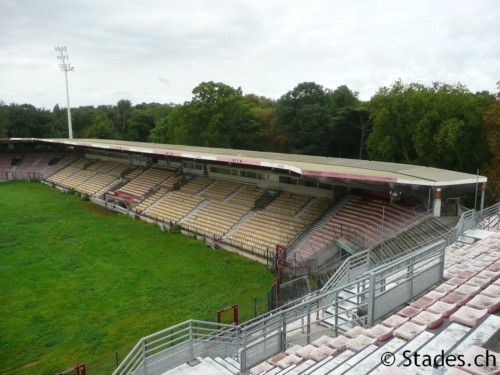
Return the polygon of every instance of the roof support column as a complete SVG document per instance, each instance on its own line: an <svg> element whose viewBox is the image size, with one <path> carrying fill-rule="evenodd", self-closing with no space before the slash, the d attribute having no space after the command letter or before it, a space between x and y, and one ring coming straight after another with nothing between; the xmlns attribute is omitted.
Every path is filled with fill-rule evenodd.
<svg viewBox="0 0 500 375"><path fill-rule="evenodd" d="M482 183L481 194L480 210L481 212L484 208L484 202L486 189L487 183L485 182Z"/></svg>
<svg viewBox="0 0 500 375"><path fill-rule="evenodd" d="M441 215L441 188L437 188L434 194L433 216L436 217L440 217Z"/></svg>

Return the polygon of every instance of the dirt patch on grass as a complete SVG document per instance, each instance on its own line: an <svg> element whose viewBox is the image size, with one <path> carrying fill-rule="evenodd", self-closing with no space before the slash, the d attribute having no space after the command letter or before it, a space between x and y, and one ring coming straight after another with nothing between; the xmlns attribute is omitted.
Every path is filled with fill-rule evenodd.
<svg viewBox="0 0 500 375"><path fill-rule="evenodd" d="M10 369L5 372L0 373L0 375L6 375L13 374L24 369L26 369L34 366L40 363L40 361L36 361L25 365L15 369Z"/></svg>
<svg viewBox="0 0 500 375"><path fill-rule="evenodd" d="M78 206L85 210L90 211L96 213L101 216L108 216L108 217L117 215L117 213L105 208L95 204L89 203L82 203L78 204Z"/></svg>

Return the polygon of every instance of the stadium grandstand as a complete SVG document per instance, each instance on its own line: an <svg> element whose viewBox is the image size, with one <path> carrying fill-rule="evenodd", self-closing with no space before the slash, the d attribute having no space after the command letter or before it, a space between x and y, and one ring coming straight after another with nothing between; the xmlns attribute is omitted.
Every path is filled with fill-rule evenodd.
<svg viewBox="0 0 500 375"><path fill-rule="evenodd" d="M428 354L441 350L447 355L463 355L467 358L483 354L500 352L498 336L500 300L500 265L499 204L484 208L487 177L428 167L371 161L212 148L92 139L0 139L0 180L22 179L37 180L62 191L79 194L106 208L158 225L163 230L177 230L196 237L215 248L225 249L264 263L275 270L276 279L271 300L272 311L238 326L212 322L188 321L141 339L113 374L265 374L388 373L401 374L432 373L432 369L413 363L406 367L404 352ZM297 279L315 276L316 288L289 295L282 278L284 274ZM462 193L476 193L479 204L471 210L462 206L459 198ZM383 353L392 353L394 361L388 365L380 360ZM444 364L438 364L439 371L462 371ZM471 373L482 373L473 366L466 369Z"/></svg>

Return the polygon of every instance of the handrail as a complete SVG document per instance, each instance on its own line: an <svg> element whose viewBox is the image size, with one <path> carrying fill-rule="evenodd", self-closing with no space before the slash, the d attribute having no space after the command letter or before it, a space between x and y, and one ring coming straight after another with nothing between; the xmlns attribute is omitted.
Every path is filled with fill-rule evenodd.
<svg viewBox="0 0 500 375"><path fill-rule="evenodd" d="M439 259L441 277L444 258L444 247L457 239L464 231L473 228L490 215L500 213L500 203L480 212L470 210L464 213L455 227L444 235L434 238L433 243L416 250L411 254L407 251L387 262L378 263L375 268L371 267L372 259L370 249L350 257L343 263L340 269L321 290L310 294L304 298L262 315L238 326L195 320L189 320L142 338L133 348L113 374L136 374L136 370L142 365L146 371L148 364L156 363L156 356L163 353L169 360L182 353L186 356L215 354L219 349L240 360L242 373L247 370L246 349L255 345L269 337L280 337L280 347L284 349L287 342L287 330L296 330L312 324L312 314L316 313L318 317L313 323L318 323L327 318L319 318L319 314L332 304L337 318L339 314L349 314L350 318L346 325L361 319L354 314L361 304L369 309L368 320L373 321L373 304L368 304L369 297L375 294L375 288L380 288L380 283L373 283L377 277L386 277L388 270L398 271L402 267L406 268L424 260L429 267L435 265L435 259ZM341 311L338 302L339 296L348 286L358 290L358 305L354 308ZM335 285L345 278L349 272L360 269L364 265L370 267L370 273L362 272L341 285ZM287 323L307 318L300 328L287 327ZM336 318L335 331L341 325ZM409 273L405 273L404 278L412 277ZM174 346L165 349L170 343Z"/></svg>
<svg viewBox="0 0 500 375"><path fill-rule="evenodd" d="M172 346L192 340L210 340L210 342L224 342L231 341L231 337L237 333L235 325L196 320L189 320L141 338L113 373L114 375L123 374L131 374L152 352L154 356L155 351L166 346L168 342ZM213 328L203 328L204 325Z"/></svg>

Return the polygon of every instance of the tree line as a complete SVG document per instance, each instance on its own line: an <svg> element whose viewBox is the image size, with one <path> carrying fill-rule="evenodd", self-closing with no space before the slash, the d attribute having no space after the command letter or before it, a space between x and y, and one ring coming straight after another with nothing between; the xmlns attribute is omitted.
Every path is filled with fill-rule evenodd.
<svg viewBox="0 0 500 375"><path fill-rule="evenodd" d="M358 93L345 86L340 86L333 90L313 82L303 82L276 100L253 94L243 94L242 90L222 83L203 82L192 90L192 99L182 104L145 103L133 105L130 100L122 99L115 105L88 106L71 108L74 138L95 138L267 151L396 162L442 168L475 174L478 169L489 177L489 197L491 202L500 201L500 85L497 93L481 92L473 93L461 84L434 83L428 87L419 83L405 84L399 80L388 87L381 87L369 101L359 100ZM36 108L29 104L7 104L0 101L0 137L67 137L67 110L56 105L52 110Z"/></svg>

